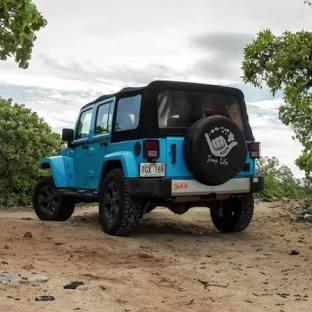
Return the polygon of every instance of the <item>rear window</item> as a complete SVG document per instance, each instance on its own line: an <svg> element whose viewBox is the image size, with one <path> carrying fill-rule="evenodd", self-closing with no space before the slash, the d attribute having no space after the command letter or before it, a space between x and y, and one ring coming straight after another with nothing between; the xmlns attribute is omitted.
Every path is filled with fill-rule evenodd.
<svg viewBox="0 0 312 312"><path fill-rule="evenodd" d="M240 129L244 132L244 124L242 118L241 109L238 100L233 96L223 94L219 94L200 92L195 92L176 90L172 90L168 91L164 91L158 95L158 112L159 128L189 128L193 123L209 114L217 114L225 116L233 120Z"/></svg>

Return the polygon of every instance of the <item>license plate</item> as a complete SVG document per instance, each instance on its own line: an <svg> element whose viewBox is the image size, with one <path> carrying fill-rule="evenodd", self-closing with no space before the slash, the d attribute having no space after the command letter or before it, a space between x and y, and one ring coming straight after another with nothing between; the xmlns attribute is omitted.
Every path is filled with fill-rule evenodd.
<svg viewBox="0 0 312 312"><path fill-rule="evenodd" d="M143 177L161 177L165 176L165 164L163 163L141 163L140 166L140 176Z"/></svg>

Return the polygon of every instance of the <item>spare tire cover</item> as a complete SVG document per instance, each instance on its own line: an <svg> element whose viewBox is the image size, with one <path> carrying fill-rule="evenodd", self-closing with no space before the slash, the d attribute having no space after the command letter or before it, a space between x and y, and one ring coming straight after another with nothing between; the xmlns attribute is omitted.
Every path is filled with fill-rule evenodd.
<svg viewBox="0 0 312 312"><path fill-rule="evenodd" d="M247 149L245 137L243 133L233 121L224 116L214 115L200 120L193 124L190 128L185 138L184 149L184 155L187 166L199 182L209 185L218 185L224 183L236 175L243 167L246 161Z"/></svg>

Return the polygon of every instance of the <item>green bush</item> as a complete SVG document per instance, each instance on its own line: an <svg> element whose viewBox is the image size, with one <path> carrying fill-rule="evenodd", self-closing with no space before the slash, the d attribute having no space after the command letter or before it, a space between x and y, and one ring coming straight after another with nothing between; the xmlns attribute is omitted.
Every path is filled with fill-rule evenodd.
<svg viewBox="0 0 312 312"><path fill-rule="evenodd" d="M22 105L15 104L10 100L4 100L0 98L0 205L10 206L15 205L28 205L31 201L32 190L37 180L41 173L39 167L39 160L43 157L56 154L62 147L62 143L59 135L52 132L49 126L34 112Z"/></svg>
<svg viewBox="0 0 312 312"><path fill-rule="evenodd" d="M307 191L305 188L304 181L301 180L294 177L291 171L288 167L284 165L280 165L278 159L274 157L264 157L259 159L257 163L259 175L263 176L265 180L264 191L257 194L257 197L266 200L270 200L279 199L284 197L288 198L297 199L305 197L307 195Z"/></svg>

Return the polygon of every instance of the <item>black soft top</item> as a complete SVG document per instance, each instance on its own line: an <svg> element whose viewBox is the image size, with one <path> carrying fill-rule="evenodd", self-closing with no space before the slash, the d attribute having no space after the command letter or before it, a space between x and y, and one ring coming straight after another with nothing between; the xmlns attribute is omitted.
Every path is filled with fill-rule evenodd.
<svg viewBox="0 0 312 312"><path fill-rule="evenodd" d="M104 95L85 105L82 109L86 108L104 100L114 97L116 97L117 107L118 105L118 99L124 97L138 95L138 94L142 95L142 102L139 125L137 129L126 131L115 131L114 128L116 116L116 109L114 113L113 120L112 142L143 138L153 138L170 136L185 136L187 129L178 128L166 129L160 129L158 122L158 106L157 97L161 92L171 90L182 90L196 92L208 92L225 95L233 96L237 99L240 106L245 129L245 133L247 140L254 140L253 134L248 121L248 117L243 93L240 89L225 86L213 85L196 83L169 81L154 81L147 85L142 87L131 87L125 88L116 93Z"/></svg>
<svg viewBox="0 0 312 312"><path fill-rule="evenodd" d="M145 91L152 90L165 90L163 89L169 90L174 89L198 91L209 91L215 93L220 93L234 96L238 97L242 99L244 98L242 91L236 88L225 86L205 84L185 82L169 81L164 80L158 81L156 80L143 87L126 87L115 93L103 95L91 102L82 107L82 109L112 97L120 97L127 96L133 93L141 93Z"/></svg>

